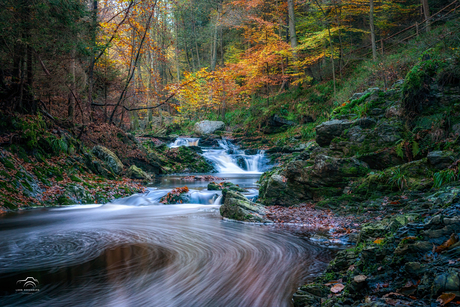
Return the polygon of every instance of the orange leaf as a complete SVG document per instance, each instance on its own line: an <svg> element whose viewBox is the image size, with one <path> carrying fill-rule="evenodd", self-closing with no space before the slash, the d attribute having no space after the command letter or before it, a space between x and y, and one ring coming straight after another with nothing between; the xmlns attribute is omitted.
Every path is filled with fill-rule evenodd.
<svg viewBox="0 0 460 307"><path fill-rule="evenodd" d="M378 244L382 244L384 242L384 238L378 238L372 243Z"/></svg>
<svg viewBox="0 0 460 307"><path fill-rule="evenodd" d="M437 299L436 301L438 302L443 306L447 304L453 300L455 299L456 295L453 293L442 293Z"/></svg>
<svg viewBox="0 0 460 307"><path fill-rule="evenodd" d="M339 283L335 284L331 289L331 292L335 293L339 293L346 287L343 284Z"/></svg>
<svg viewBox="0 0 460 307"><path fill-rule="evenodd" d="M436 253L440 253L445 250L447 249L454 244L458 242L459 238L458 238L457 234L453 233L447 241L441 245L436 248L435 251Z"/></svg>

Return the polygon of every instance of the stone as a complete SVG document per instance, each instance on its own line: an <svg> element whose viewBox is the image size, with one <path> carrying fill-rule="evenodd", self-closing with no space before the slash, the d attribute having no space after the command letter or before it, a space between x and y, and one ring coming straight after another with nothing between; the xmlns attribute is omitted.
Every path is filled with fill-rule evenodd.
<svg viewBox="0 0 460 307"><path fill-rule="evenodd" d="M220 208L220 212L223 217L231 219L241 221L252 222L269 223L273 223L265 217L266 212L265 208L261 205L248 200L245 196L238 192L225 189L222 191L223 197L223 203Z"/></svg>
<svg viewBox="0 0 460 307"><path fill-rule="evenodd" d="M410 275L421 276L423 273L423 269L422 265L418 262L407 262L404 267L404 270Z"/></svg>
<svg viewBox="0 0 460 307"><path fill-rule="evenodd" d="M329 121L323 123L315 128L316 130L316 141L318 145L322 147L329 146L332 140L336 137L340 136L344 130L349 128L354 124L347 120L333 120Z"/></svg>
<svg viewBox="0 0 460 307"><path fill-rule="evenodd" d="M289 126L293 126L297 124L293 121L288 120L276 114L271 117L270 122L269 124L272 126L276 126L280 127L285 125Z"/></svg>
<svg viewBox="0 0 460 307"><path fill-rule="evenodd" d="M367 276L363 275L358 275L353 277L354 282L360 284L358 283L363 283L367 280Z"/></svg>
<svg viewBox="0 0 460 307"><path fill-rule="evenodd" d="M453 271L452 271L441 274L435 277L432 286L432 294L436 295L442 293L442 292L453 291L459 291L460 289L460 280L457 272Z"/></svg>
<svg viewBox="0 0 460 307"><path fill-rule="evenodd" d="M247 155L254 155L258 154L258 150L256 149L248 149L244 150L244 153Z"/></svg>
<svg viewBox="0 0 460 307"><path fill-rule="evenodd" d="M316 156L313 164L311 161L297 160L290 162L286 165L283 174L280 172L269 173L261 178L260 198L262 203L266 205L281 205L286 206L297 205L303 201L319 200L329 196L337 196L342 194L343 189L351 179L365 175L369 170L367 164L354 158L336 158L322 154Z"/></svg>
<svg viewBox="0 0 460 307"><path fill-rule="evenodd" d="M233 191L244 192L245 192L245 189L242 188L235 184L231 182L226 182L224 181L219 184L215 182L210 182L207 187L208 190L221 190L225 189Z"/></svg>
<svg viewBox="0 0 460 307"><path fill-rule="evenodd" d="M376 120L372 118L367 117L365 118L361 118L354 121L353 120L353 124L355 124L361 127L362 128L370 128L376 125L377 121Z"/></svg>
<svg viewBox="0 0 460 307"><path fill-rule="evenodd" d="M428 162L435 168L439 170L445 169L451 165L455 162L455 158L454 157L453 152L447 151L434 151L429 153L428 152L427 158Z"/></svg>
<svg viewBox="0 0 460 307"><path fill-rule="evenodd" d="M149 175L141 169L137 167L134 165L133 165L127 170L127 174L126 174L129 178L136 179L149 180L151 179Z"/></svg>
<svg viewBox="0 0 460 307"><path fill-rule="evenodd" d="M459 136L460 134L460 124L456 124L452 126L452 131L455 136Z"/></svg>
<svg viewBox="0 0 460 307"><path fill-rule="evenodd" d="M291 126L297 125L296 124L296 123L292 121L286 119L276 114L275 114L266 121L262 130L265 134L272 134L282 132L286 130Z"/></svg>
<svg viewBox="0 0 460 307"><path fill-rule="evenodd" d="M123 165L119 158L118 158L116 154L115 154L107 148L99 145L98 145L94 147L93 146L92 152L94 155L103 161L107 169L111 170L114 173L118 175L123 171Z"/></svg>
<svg viewBox="0 0 460 307"><path fill-rule="evenodd" d="M225 123L221 121L212 121L204 120L206 121L202 121L195 123L194 130L194 131L200 135L206 135L215 133L217 131L223 131L225 128Z"/></svg>

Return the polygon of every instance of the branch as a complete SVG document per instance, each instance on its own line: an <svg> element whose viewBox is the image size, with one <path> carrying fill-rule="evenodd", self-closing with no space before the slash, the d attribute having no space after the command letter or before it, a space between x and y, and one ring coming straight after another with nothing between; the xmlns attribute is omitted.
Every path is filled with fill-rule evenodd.
<svg viewBox="0 0 460 307"><path fill-rule="evenodd" d="M131 0L129 4L128 8L120 12L113 17L108 21L110 21L117 16L122 12L126 10L127 10L126 14L122 20L117 26L111 37L99 54L95 59L94 62L95 64L104 53L105 52L117 33L120 27L125 21L129 14L129 12L133 5L133 0Z"/></svg>

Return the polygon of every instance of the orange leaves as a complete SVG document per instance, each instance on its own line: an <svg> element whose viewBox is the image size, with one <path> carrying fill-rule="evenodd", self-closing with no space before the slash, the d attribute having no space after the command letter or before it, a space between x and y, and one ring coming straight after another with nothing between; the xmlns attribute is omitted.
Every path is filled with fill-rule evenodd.
<svg viewBox="0 0 460 307"><path fill-rule="evenodd" d="M333 293L339 293L346 287L343 284L339 283L336 284L329 290Z"/></svg>
<svg viewBox="0 0 460 307"><path fill-rule="evenodd" d="M447 241L441 245L436 248L435 251L436 253L440 253L459 241L458 235L454 233L453 233Z"/></svg>
<svg viewBox="0 0 460 307"><path fill-rule="evenodd" d="M452 293L442 293L437 299L436 301L440 303L441 306L443 306L454 300L456 298L456 294Z"/></svg>
<svg viewBox="0 0 460 307"><path fill-rule="evenodd" d="M385 239L383 238L377 238L373 243L381 245L379 244L383 244L383 243Z"/></svg>

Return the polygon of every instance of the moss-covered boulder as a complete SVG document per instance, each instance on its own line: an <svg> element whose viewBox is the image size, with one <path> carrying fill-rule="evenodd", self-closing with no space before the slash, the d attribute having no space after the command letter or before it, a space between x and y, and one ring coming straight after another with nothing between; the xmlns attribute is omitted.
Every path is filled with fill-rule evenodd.
<svg viewBox="0 0 460 307"><path fill-rule="evenodd" d="M316 200L321 200L329 196L337 196L343 194L343 189L352 179L364 176L369 172L369 168L367 164L355 158L337 158L329 156L323 154L319 154L314 161L309 160L305 161L301 160L296 160L288 163L284 169L271 171L262 176L260 182L261 185L259 197L261 202L266 205L278 205L289 206L298 204L302 202Z"/></svg>
<svg viewBox="0 0 460 307"><path fill-rule="evenodd" d="M149 175L141 169L137 167L134 165L132 165L128 170L126 174L129 178L134 179L149 180L151 179Z"/></svg>
<svg viewBox="0 0 460 307"><path fill-rule="evenodd" d="M265 208L261 205L250 201L245 196L238 192L225 189L223 191L223 203L220 208L220 212L223 217L231 219L240 221L253 222L259 222L263 223L272 222L265 217L266 212Z"/></svg>
<svg viewBox="0 0 460 307"><path fill-rule="evenodd" d="M433 168L427 163L427 159L425 158L420 160L414 161L390 168L386 169L383 171L370 173L365 177L355 182L352 191L357 194L370 196L371 195L378 195L378 196L393 192L405 190L422 191L429 189L433 186L432 173L433 175Z"/></svg>
<svg viewBox="0 0 460 307"><path fill-rule="evenodd" d="M427 157L428 161L435 169L440 170L444 169L448 167L454 163L457 159L456 155L453 152L449 151L433 151L429 153L428 153Z"/></svg>
<svg viewBox="0 0 460 307"><path fill-rule="evenodd" d="M344 130L349 128L353 124L347 120L332 120L323 123L316 127L316 142L321 146L328 146L334 138L340 136Z"/></svg>
<svg viewBox="0 0 460 307"><path fill-rule="evenodd" d="M107 148L99 145L93 147L92 152L94 155L103 161L106 167L114 173L118 175L123 171L123 165L119 158L118 158L116 154L115 154Z"/></svg>
<svg viewBox="0 0 460 307"><path fill-rule="evenodd" d="M242 188L235 184L231 182L224 182L226 181L218 183L214 182L210 182L207 187L208 190L221 190L225 189L233 191L244 192L245 192L245 189Z"/></svg>

